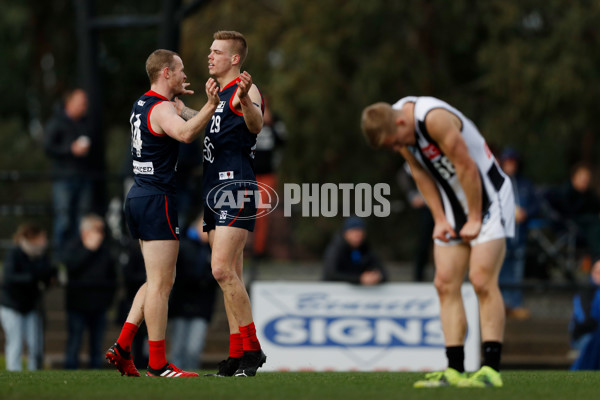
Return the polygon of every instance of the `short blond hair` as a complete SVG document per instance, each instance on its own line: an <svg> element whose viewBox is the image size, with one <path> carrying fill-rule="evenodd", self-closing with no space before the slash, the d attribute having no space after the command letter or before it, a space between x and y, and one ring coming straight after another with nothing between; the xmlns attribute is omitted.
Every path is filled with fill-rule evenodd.
<svg viewBox="0 0 600 400"><path fill-rule="evenodd" d="M146 61L146 71L149 78L151 84L155 83L160 75L161 71L166 67L170 68L174 68L174 58L179 56L179 54L173 51L164 49L159 49L152 52Z"/></svg>
<svg viewBox="0 0 600 400"><path fill-rule="evenodd" d="M239 32L235 31L218 31L214 33L213 38L216 40L229 40L233 42L233 45L231 46L231 50L233 54L238 54L240 58L240 67L244 62L248 53L248 48L246 40L243 34Z"/></svg>
<svg viewBox="0 0 600 400"><path fill-rule="evenodd" d="M380 148L386 136L392 133L394 128L394 111L392 107L389 103L382 102L378 102L367 107L363 110L361 120L361 129L369 145L375 148Z"/></svg>

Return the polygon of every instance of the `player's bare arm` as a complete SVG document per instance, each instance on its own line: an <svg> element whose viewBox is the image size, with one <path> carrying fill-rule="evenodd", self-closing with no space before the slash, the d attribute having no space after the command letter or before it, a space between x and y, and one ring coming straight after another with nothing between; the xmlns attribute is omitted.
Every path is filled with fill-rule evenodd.
<svg viewBox="0 0 600 400"><path fill-rule="evenodd" d="M177 97L172 101L172 102L181 118L182 118L186 121L190 120L192 118L200 112L198 111L186 106L184 102Z"/></svg>
<svg viewBox="0 0 600 400"><path fill-rule="evenodd" d="M247 126L250 132L257 134L262 130L263 124L263 119L261 107L262 98L258 89L252 82L252 76L246 71L239 75L238 89L236 94L236 98L241 108ZM233 106L237 105L235 100Z"/></svg>
<svg viewBox="0 0 600 400"><path fill-rule="evenodd" d="M418 188L426 202L431 212L435 223L432 238L447 242L452 238L457 236L451 225L448 221L444 212L443 205L435 182L429 174L414 157L406 147L402 147L398 152L403 156L410 166L411 174Z"/></svg>
<svg viewBox="0 0 600 400"><path fill-rule="evenodd" d="M185 143L189 143L196 139L203 131L213 114L219 104L218 87L217 83L211 78L206 83L205 88L208 99L205 105L190 118L187 121L179 115L177 107L178 102L183 105L182 100L176 99L175 103L169 102L163 102L157 105L150 115L150 121L152 128L156 132L160 134L166 134L175 139Z"/></svg>
<svg viewBox="0 0 600 400"><path fill-rule="evenodd" d="M461 126L460 120L453 114L447 110L437 109L430 112L425 121L428 130L432 138L439 144L442 151L453 165L456 171L457 177L465 193L467 202L468 212L467 221L459 233L464 240L469 241L477 237L480 231L482 222L481 207L482 192L481 181L477 167L474 161L469 154L467 146L460 132Z"/></svg>

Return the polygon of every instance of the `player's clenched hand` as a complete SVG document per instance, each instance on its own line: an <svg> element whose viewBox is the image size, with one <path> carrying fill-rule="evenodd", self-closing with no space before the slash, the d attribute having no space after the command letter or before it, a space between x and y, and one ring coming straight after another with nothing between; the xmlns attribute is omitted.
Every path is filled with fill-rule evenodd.
<svg viewBox="0 0 600 400"><path fill-rule="evenodd" d="M479 235L481 228L481 221L475 220L467 220L467 221L461 230L460 233L461 238L466 241L470 241L474 239Z"/></svg>
<svg viewBox="0 0 600 400"><path fill-rule="evenodd" d="M220 100L218 93L219 91L219 87L217 83L213 78L209 78L205 85L205 88L208 99L208 102L211 103L218 105Z"/></svg>
<svg viewBox="0 0 600 400"><path fill-rule="evenodd" d="M456 238L456 234L452 227L445 218L443 221L437 221L434 226L433 235L433 239L438 239L444 242L448 242L452 238Z"/></svg>
<svg viewBox="0 0 600 400"><path fill-rule="evenodd" d="M248 95L248 93L253 84L251 75L246 71L245 71L239 76L240 80L238 83L239 90L238 91L238 95L240 99Z"/></svg>

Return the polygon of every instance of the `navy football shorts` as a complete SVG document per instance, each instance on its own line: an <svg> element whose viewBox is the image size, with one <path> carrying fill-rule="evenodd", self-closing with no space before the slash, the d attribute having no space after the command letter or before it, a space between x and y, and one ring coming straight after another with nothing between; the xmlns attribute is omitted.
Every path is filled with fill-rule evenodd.
<svg viewBox="0 0 600 400"><path fill-rule="evenodd" d="M144 240L179 240L179 234L177 204L175 196L162 194L127 198L124 207L125 215L128 227L133 238Z"/></svg>
<svg viewBox="0 0 600 400"><path fill-rule="evenodd" d="M208 201L204 202L204 221L203 228L204 232L208 232L218 226L229 226L241 228L252 232L254 229L257 210L254 200L243 203L241 208L235 208L237 204L232 204L226 201L220 204ZM237 193L234 192L233 198L237 199ZM250 201L252 198L248 196ZM245 189L239 189L242 191Z"/></svg>

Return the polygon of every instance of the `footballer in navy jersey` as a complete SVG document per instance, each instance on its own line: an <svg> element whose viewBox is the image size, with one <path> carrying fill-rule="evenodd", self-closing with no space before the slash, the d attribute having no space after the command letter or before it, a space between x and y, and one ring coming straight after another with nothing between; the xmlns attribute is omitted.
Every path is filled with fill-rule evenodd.
<svg viewBox="0 0 600 400"><path fill-rule="evenodd" d="M226 85L219 93L220 102L205 130L204 146L203 179L203 188L211 188L227 180L256 180L254 169L254 159L256 147L257 134L251 133L246 125L243 115L232 106L233 99L238 89L239 78ZM203 199L205 200L207 191L203 189Z"/></svg>
<svg viewBox="0 0 600 400"><path fill-rule="evenodd" d="M241 67L247 55L247 42L241 33L233 31L219 31L214 34L208 57L208 72L219 84L222 89L219 93L220 101L206 126L204 145L204 162L203 195L205 208L204 213L204 231L208 232L209 242L212 250L211 263L212 271L223 292L230 333L229 357L219 364L219 371L208 376L228 376L247 377L254 376L267 359L261 348L253 321L251 306L243 279L243 252L249 231L253 230L256 213L255 202L248 197L252 192L257 193L253 162L257 134L261 131L263 124L263 102L261 94L247 71L242 72ZM196 112L177 101L177 109L184 119L194 116ZM224 199L232 200L225 204Z"/></svg>
<svg viewBox="0 0 600 400"><path fill-rule="evenodd" d="M150 89L134 103L130 119L132 138L131 146L133 171L135 176L135 182L128 194L124 208L128 226L133 237L139 240L146 271L146 282L139 288L119 337L106 353L107 360L117 368L122 375L140 376L130 352L131 344L140 324L145 321L148 333L149 360L146 372L147 376L168 378L199 376L194 372L183 371L166 360L165 347L168 301L175 276L175 267L179 249L175 184L175 172L180 142L190 143L202 133L219 102L217 82L211 78L204 84L208 101L196 116L186 121L179 115L175 106L170 100L179 95L194 93L187 86L183 63L178 54L169 50L160 49L153 52L146 61L146 69L151 85Z"/></svg>
<svg viewBox="0 0 600 400"><path fill-rule="evenodd" d="M256 147L257 134L250 132L245 122L243 114L234 108L233 101L238 90L239 77L225 86L219 93L220 102L205 130L203 172L203 202L205 206L205 226L208 231L216 225L237 226L252 232L255 224L256 205L254 196L258 189L254 168L254 159ZM223 201L223 192L218 188L224 188L230 192L230 199L235 199L235 204L231 201ZM239 203L238 199L246 200ZM261 97L261 112L263 110Z"/></svg>
<svg viewBox="0 0 600 400"><path fill-rule="evenodd" d="M155 132L149 124L150 113L154 107L164 101L170 101L163 96L152 91L148 91L134 103L130 118L131 130L131 154L133 162L133 168L135 183L127 197L136 197L151 194L175 194L175 175L179 149L179 142L165 133L159 134Z"/></svg>

